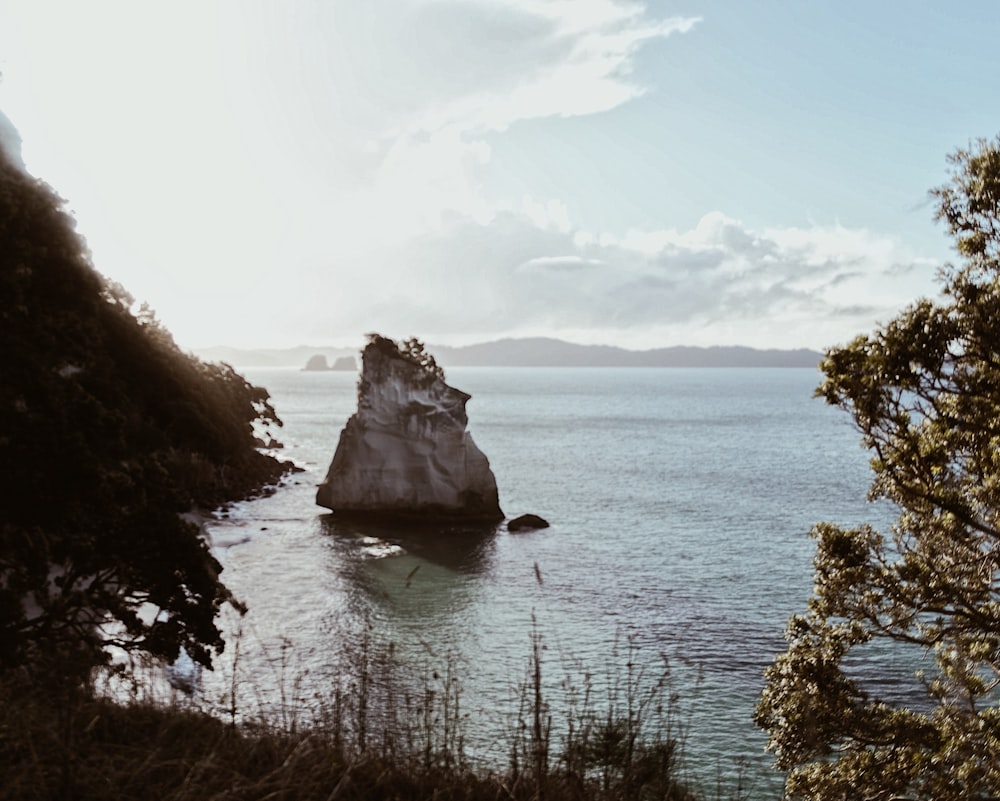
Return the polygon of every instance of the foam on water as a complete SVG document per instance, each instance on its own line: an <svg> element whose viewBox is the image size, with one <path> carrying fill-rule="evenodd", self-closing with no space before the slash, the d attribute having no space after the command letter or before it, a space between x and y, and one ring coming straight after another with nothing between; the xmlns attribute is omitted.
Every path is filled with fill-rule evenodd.
<svg viewBox="0 0 1000 801"><path fill-rule="evenodd" d="M404 549L397 544L385 541L376 537L365 536L361 540L361 549L364 554L373 558L383 558L398 555L405 553Z"/></svg>

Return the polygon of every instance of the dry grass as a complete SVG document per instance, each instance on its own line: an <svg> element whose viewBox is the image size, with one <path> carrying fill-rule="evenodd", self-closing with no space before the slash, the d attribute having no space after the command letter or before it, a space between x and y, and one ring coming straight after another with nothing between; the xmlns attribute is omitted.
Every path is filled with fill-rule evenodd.
<svg viewBox="0 0 1000 801"><path fill-rule="evenodd" d="M557 801L698 801L681 779L682 734L665 673L648 682L629 657L618 683L602 705L594 704L588 678L572 690L575 702L553 730L553 714L543 689L541 639L536 636L508 746L509 764L497 770L471 765L466 753L460 681L448 669L415 700L397 692L385 680L383 663L366 652L356 665L358 676L332 695L305 725L295 715L253 720L234 714L227 720L178 703L117 702L80 689L57 692L12 674L0 680L0 799L219 801L224 798L269 801L319 800L414 801L427 798L442 801Z"/></svg>

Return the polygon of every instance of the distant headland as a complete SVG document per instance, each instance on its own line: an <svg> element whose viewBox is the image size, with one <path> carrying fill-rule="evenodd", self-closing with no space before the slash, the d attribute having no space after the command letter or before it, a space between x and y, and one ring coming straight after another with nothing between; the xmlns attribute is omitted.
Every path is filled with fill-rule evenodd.
<svg viewBox="0 0 1000 801"><path fill-rule="evenodd" d="M692 347L678 346L645 350L631 350L613 346L576 344L553 338L508 338L459 347L429 345L443 367L713 367L797 367L816 368L823 357L822 352L806 349L760 349L738 346ZM341 359L351 359L351 370L360 348L309 346L304 345L285 349L241 349L221 346L198 349L194 352L203 359L226 362L236 367L297 367L311 370L337 369Z"/></svg>

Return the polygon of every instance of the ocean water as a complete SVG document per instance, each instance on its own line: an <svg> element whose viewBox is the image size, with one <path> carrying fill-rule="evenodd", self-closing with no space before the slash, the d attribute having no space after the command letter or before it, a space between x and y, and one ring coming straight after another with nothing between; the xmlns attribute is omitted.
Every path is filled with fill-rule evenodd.
<svg viewBox="0 0 1000 801"><path fill-rule="evenodd" d="M847 415L811 397L821 374L803 369L456 368L448 371L448 383L473 394L468 406L470 433L490 460L508 517L534 511L552 522L549 530L512 534L502 525L494 530L421 532L343 524L314 503L315 486L324 476L344 423L356 406L356 373L264 369L244 371L249 379L268 388L283 421L284 454L306 469L269 497L236 505L209 527L226 583L251 609L244 619L229 619L231 646L204 690L222 699L235 688L263 706L291 696L305 704L337 683L345 645L362 636L393 647L396 660L416 673L451 665L460 682L470 744L479 757L501 765L535 636L541 637L544 673L556 708L564 679L612 684L628 662L654 676L666 661L684 730L687 768L692 780L731 787L741 772L754 798L777 798L782 784L750 715L763 684L763 670L784 646L782 631L790 614L803 611L812 583L810 526L820 521L885 524L889 513L864 500L870 477L866 454Z"/></svg>

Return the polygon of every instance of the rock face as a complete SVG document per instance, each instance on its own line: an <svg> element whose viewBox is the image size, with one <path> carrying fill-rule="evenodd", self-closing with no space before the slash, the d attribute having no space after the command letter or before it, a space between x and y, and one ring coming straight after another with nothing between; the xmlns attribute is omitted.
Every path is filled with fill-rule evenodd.
<svg viewBox="0 0 1000 801"><path fill-rule="evenodd" d="M512 532L548 528L550 524L543 518L534 514L525 514L512 519L508 523L508 531Z"/></svg>
<svg viewBox="0 0 1000 801"><path fill-rule="evenodd" d="M328 473L317 493L316 504L350 516L411 518L423 521L449 520L498 522L504 518L499 506L496 482L487 459L466 430L468 420L465 407L470 395L445 384L441 370L415 339L401 344L374 334L362 353L362 370L359 383L358 409L344 427Z"/></svg>
<svg viewBox="0 0 1000 801"><path fill-rule="evenodd" d="M19 132L7 116L0 112L0 151L7 159L11 166L23 173L28 174L22 156L22 142Z"/></svg>

